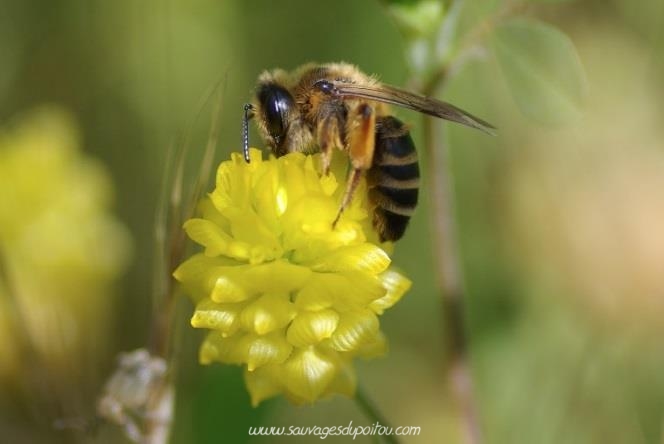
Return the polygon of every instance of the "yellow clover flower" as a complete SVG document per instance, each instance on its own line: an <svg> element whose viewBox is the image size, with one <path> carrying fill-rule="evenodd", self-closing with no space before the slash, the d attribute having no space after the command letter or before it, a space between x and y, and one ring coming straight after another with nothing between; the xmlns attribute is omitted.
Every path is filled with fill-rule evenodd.
<svg viewBox="0 0 664 444"><path fill-rule="evenodd" d="M78 127L70 114L57 107L42 107L31 112L13 125L0 129L0 251L0 377L20 376L18 333L14 329L23 331L38 354L45 371L63 388L66 382L80 389L81 381L78 371L81 362L104 353L111 321L113 284L126 267L131 247L128 230L112 214L113 188L109 175L103 166L82 152Z"/></svg>
<svg viewBox="0 0 664 444"><path fill-rule="evenodd" d="M299 153L263 160L260 150L251 149L251 163L247 164L238 153L218 167L215 190L201 202L202 217L187 221L184 227L190 238L204 247L204 252L190 257L173 273L197 305L191 321L193 327L211 329L200 349L200 362L206 364L216 361L245 366L245 381L254 405L281 393L294 403L311 403L334 392L353 396L356 384L352 361L355 356L372 357L386 352L386 342L379 328L378 316L398 301L411 285L409 280L389 267L388 245L380 245L372 226L364 181L334 229L332 225L343 193L346 161L339 155L328 177L319 173L319 155L309 156Z"/></svg>

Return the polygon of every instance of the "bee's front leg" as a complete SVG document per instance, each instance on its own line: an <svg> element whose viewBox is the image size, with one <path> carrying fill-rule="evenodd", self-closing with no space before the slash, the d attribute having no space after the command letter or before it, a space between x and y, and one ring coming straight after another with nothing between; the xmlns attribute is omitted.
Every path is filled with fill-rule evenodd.
<svg viewBox="0 0 664 444"><path fill-rule="evenodd" d="M331 114L323 118L320 122L317 129L317 139L320 146L322 167L323 173L328 176L330 167L332 155L332 149L336 147L341 148L343 145L341 141L341 130L342 130L339 118L336 114L331 113Z"/></svg>

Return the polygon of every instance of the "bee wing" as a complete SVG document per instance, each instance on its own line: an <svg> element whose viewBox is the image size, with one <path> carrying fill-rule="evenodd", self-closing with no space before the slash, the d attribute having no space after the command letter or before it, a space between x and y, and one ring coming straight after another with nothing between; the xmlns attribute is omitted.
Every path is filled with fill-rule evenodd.
<svg viewBox="0 0 664 444"><path fill-rule="evenodd" d="M413 93L393 86L380 84L373 86L360 85L342 82L334 82L334 93L342 97L361 98L395 105L447 120L478 129L488 134L495 135L495 127L485 121L470 114L448 103L432 98Z"/></svg>

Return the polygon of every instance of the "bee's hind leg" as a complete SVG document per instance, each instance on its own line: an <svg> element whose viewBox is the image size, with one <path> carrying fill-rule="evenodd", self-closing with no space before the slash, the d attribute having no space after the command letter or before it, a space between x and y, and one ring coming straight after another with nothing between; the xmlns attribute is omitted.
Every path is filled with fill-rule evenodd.
<svg viewBox="0 0 664 444"><path fill-rule="evenodd" d="M335 227L345 209L349 204L356 189L359 184L363 170L357 169L351 169L348 175L347 184L345 193L343 199L336 216L332 224L333 228Z"/></svg>
<svg viewBox="0 0 664 444"><path fill-rule="evenodd" d="M375 145L375 126L376 120L375 111L368 103L361 103L349 114L346 131L347 136L347 148L352 168L348 174L346 190L333 225L335 227L343 212L349 205L360 181L361 176L363 171L370 169L372 165Z"/></svg>

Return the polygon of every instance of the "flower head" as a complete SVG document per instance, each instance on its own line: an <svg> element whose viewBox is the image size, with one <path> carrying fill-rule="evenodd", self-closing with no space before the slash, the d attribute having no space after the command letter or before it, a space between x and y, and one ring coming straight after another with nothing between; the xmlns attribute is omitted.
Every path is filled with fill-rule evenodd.
<svg viewBox="0 0 664 444"><path fill-rule="evenodd" d="M215 190L201 203L202 218L188 220L184 227L190 238L204 247L204 252L190 257L174 273L197 305L191 321L193 327L211 329L200 348L200 361L205 364L215 361L246 366L245 380L254 405L269 397L282 394L295 403L309 403L332 393L354 395L355 377L351 360L356 356L371 357L384 353L386 342L379 328L378 316L398 301L410 286L409 280L389 267L391 260L372 227L365 183L361 185L336 225L332 227L344 189L337 179L345 176L343 159L333 164L330 175L320 174L318 155L309 156L299 153L263 160L260 151L252 149L249 165L236 153L218 168Z"/></svg>
<svg viewBox="0 0 664 444"><path fill-rule="evenodd" d="M33 111L13 126L0 129L0 267L0 373L13 362L19 362L17 349L20 336L11 328L19 328L26 333L44 365L60 384L66 379L80 387L80 380L73 376L74 358L89 359L104 349L109 324L112 286L127 264L130 248L129 231L111 214L113 187L107 172L102 165L81 152L77 127L71 115L56 107L44 107Z"/></svg>

